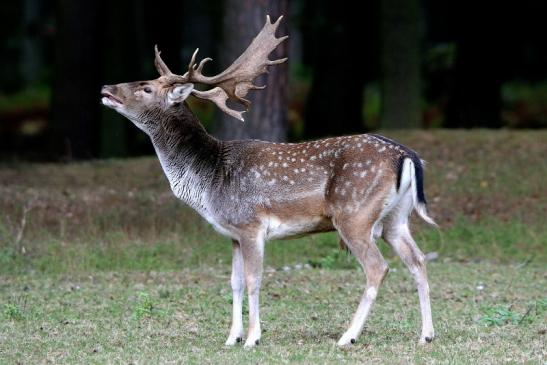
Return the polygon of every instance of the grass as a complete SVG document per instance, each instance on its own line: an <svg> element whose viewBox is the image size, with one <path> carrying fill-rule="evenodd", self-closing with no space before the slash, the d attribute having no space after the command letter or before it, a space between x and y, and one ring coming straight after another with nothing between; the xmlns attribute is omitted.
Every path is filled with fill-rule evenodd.
<svg viewBox="0 0 547 365"><path fill-rule="evenodd" d="M117 362L157 363L162 362L205 363L231 362L244 363L355 363L370 362L455 363L545 362L546 255L547 231L543 224L547 211L545 184L547 145L547 132L478 131L395 132L387 134L418 150L428 162L426 186L431 212L442 228L439 232L418 222L414 225L415 237L425 252L436 252L439 258L429 264L434 319L438 338L429 346L418 347L419 311L415 287L400 262L382 242L381 247L392 269L360 341L350 349L340 350L334 346L356 308L364 283L354 258L338 250L336 233L322 234L289 241L269 243L266 247L266 271L262 301L263 340L258 350L224 349L223 344L229 328L231 294L229 288L231 245L191 211L173 198L155 158L85 162L74 164L0 164L0 362L108 363Z"/></svg>
<svg viewBox="0 0 547 365"><path fill-rule="evenodd" d="M431 345L417 345L420 325L418 301L412 280L400 265L395 265L382 288L364 334L355 346L340 351L334 344L346 327L363 289L362 273L355 269L347 270L307 269L269 272L265 275L262 302L263 341L256 350L226 349L223 345L229 329L230 310L229 271L203 268L174 272L122 272L42 276L34 274L3 278L0 300L10 303L28 303L19 309L21 318L3 317L0 322L0 354L4 362L103 363L347 363L377 362L386 363L410 362L414 363L451 362L463 363L544 362L545 311L536 310L541 302L545 303L545 272L541 266L494 265L489 263L434 263L429 265L433 308L437 338ZM490 326L483 322L488 309L500 305L510 309L516 319L526 314L527 321L507 320Z"/></svg>

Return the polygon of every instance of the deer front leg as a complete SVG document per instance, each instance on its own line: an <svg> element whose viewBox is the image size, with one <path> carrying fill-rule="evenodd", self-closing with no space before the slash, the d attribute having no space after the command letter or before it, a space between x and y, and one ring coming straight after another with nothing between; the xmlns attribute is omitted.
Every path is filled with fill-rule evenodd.
<svg viewBox="0 0 547 365"><path fill-rule="evenodd" d="M244 287L244 279L245 281L244 271L242 251L239 242L233 239L232 244L232 251L233 255L232 260L232 265L231 284L233 295L232 299L233 305L233 312L231 330L225 345L228 346L232 346L242 341L243 333L242 310Z"/></svg>
<svg viewBox="0 0 547 365"><path fill-rule="evenodd" d="M264 241L261 239L248 240L247 238L240 241L241 252L242 252L245 279L248 293L249 315L249 325L247 338L244 346L247 348L253 347L259 344L261 333L259 314L259 296L261 284L263 268Z"/></svg>

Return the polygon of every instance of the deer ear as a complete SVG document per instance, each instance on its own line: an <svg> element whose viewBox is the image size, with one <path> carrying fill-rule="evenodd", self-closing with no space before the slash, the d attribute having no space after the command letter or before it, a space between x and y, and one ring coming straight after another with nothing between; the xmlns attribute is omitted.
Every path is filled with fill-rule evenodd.
<svg viewBox="0 0 547 365"><path fill-rule="evenodd" d="M183 102L190 94L194 89L194 84L190 83L186 83L184 84L175 86L169 91L167 96L167 100L169 104L170 105Z"/></svg>

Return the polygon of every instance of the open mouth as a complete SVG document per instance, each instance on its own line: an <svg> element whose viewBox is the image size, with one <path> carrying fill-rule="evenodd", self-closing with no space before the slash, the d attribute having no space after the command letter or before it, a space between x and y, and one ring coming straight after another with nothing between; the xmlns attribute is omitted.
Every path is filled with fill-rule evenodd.
<svg viewBox="0 0 547 365"><path fill-rule="evenodd" d="M102 94L102 100L103 104L108 105L116 106L117 105L123 105L123 103L120 99L116 97L112 94L111 93L106 91L102 91L101 96Z"/></svg>

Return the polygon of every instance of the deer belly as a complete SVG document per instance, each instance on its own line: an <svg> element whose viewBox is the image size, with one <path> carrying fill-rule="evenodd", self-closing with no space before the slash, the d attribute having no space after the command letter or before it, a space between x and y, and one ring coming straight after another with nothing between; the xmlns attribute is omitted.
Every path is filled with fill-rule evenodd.
<svg viewBox="0 0 547 365"><path fill-rule="evenodd" d="M277 217L268 217L266 223L265 239L277 239L296 238L296 237L311 233L326 232L334 229L331 221L324 217L302 218L292 218L288 220L283 220Z"/></svg>

